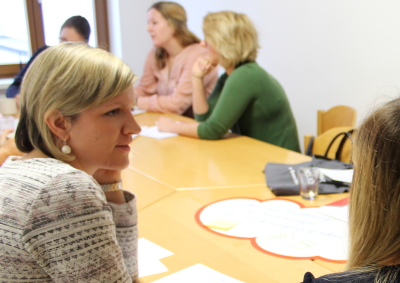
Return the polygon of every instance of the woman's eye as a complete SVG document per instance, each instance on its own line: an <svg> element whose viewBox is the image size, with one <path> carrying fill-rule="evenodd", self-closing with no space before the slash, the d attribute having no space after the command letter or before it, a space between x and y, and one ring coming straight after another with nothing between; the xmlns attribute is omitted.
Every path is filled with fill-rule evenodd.
<svg viewBox="0 0 400 283"><path fill-rule="evenodd" d="M113 110L112 110L106 113L105 115L109 116L113 116L119 113L120 110L119 109L115 109Z"/></svg>

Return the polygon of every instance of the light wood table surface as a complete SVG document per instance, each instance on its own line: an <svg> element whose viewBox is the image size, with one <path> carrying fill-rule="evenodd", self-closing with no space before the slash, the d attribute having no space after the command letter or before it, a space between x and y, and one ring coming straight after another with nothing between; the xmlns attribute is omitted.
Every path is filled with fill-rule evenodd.
<svg viewBox="0 0 400 283"><path fill-rule="evenodd" d="M330 269L310 260L294 260L281 258L266 254L254 248L249 240L237 239L218 235L210 232L200 226L195 219L195 213L206 204L187 195L189 192L177 192L139 212L139 235L173 252L175 254L160 260L168 268L168 272L140 278L140 283L150 282L198 263L201 263L215 270L242 281L251 283L266 282L301 282L305 272L310 271L316 276L332 273Z"/></svg>
<svg viewBox="0 0 400 283"><path fill-rule="evenodd" d="M221 200L231 198L245 197L263 200L274 198L277 198L267 187L267 189L263 186L258 187L252 187L246 188L242 187L219 189L195 190L190 190L182 191L185 195L189 196L205 205ZM320 195L314 200L306 200L301 198L301 196L286 196L280 197L287 199L296 201L308 207L320 206L327 205L331 203L342 199L348 197L348 193L341 194L326 194ZM334 263L316 259L315 262L331 270L329 273L343 271L345 268L345 264L341 263Z"/></svg>
<svg viewBox="0 0 400 283"><path fill-rule="evenodd" d="M253 139L242 136L214 141L209 141L178 136L159 140L140 136L131 143L130 165L123 173L123 188L137 193L139 214L139 235L173 252L174 255L161 260L170 271L140 278L139 283L150 282L198 263L202 264L244 282L301 282L305 272L311 271L316 277L344 269L344 264L337 264L316 260L292 260L272 256L255 249L248 240L225 237L210 232L200 226L195 219L196 212L205 205L223 199L234 197L250 197L263 200L275 197L266 185L265 175L263 170L267 162L289 163L293 164L308 161L309 157ZM343 198L347 194L335 194L333 195L321 195L314 201L307 201L298 196L285 197L302 203L308 206L320 206ZM141 126L153 126L161 115L157 113L145 113L134 117ZM162 114L177 120L191 122L191 119L171 114Z"/></svg>
<svg viewBox="0 0 400 283"><path fill-rule="evenodd" d="M176 191L146 176L141 174L134 170L128 168L122 171L123 189L132 192L136 195L137 203L137 207L139 211L168 196L174 193Z"/></svg>
<svg viewBox="0 0 400 283"><path fill-rule="evenodd" d="M181 190L197 188L218 188L235 187L266 186L265 176L263 172L266 162L294 163L292 164L308 161L310 157L247 137L241 136L213 141L191 138L180 136L161 140L140 136L132 142L132 152L130 162L130 168L154 179L163 184L176 190ZM152 126L161 114L150 113L134 116L140 125ZM180 120L191 121L186 118L170 114L166 115Z"/></svg>

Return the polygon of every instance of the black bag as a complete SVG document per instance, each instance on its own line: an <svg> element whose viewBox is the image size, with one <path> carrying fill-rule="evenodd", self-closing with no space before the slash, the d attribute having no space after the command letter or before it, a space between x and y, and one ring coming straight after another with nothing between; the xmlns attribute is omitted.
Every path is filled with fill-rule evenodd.
<svg viewBox="0 0 400 283"><path fill-rule="evenodd" d="M264 172L265 172L267 185L276 196L291 195L299 195L299 186L297 176L297 170L301 167L315 167L331 169L353 169L353 164L340 161L339 158L346 140L351 138L352 131L340 133L333 138L326 151L324 156L313 155L312 160L311 161L293 165L277 163L267 163ZM333 180L326 176L322 180L320 177L319 190L319 194L343 193L349 191L350 184L345 182L337 181ZM335 155L335 159L329 159L327 156L331 147L335 140L341 137L342 138Z"/></svg>

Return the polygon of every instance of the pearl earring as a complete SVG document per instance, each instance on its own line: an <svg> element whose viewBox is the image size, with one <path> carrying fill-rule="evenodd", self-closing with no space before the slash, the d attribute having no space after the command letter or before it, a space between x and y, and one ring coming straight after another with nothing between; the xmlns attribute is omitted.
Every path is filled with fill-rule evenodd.
<svg viewBox="0 0 400 283"><path fill-rule="evenodd" d="M63 141L63 147L62 145L61 151L65 154L70 154L71 152L71 147L66 144L66 140Z"/></svg>

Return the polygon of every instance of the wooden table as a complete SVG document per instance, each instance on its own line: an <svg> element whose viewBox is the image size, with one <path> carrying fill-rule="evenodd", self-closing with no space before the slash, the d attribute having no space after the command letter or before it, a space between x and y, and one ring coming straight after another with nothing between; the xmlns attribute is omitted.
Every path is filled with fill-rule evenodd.
<svg viewBox="0 0 400 283"><path fill-rule="evenodd" d="M293 260L276 257L263 253L255 249L248 240L224 237L210 232L200 226L195 220L195 213L205 205L222 199L234 197L250 197L263 200L275 197L267 187L263 170L267 162L296 163L307 161L309 157L256 140L243 136L215 141L202 140L183 137L176 137L160 140L139 136L131 143L130 166L123 172L124 188L136 192L138 200L140 237L143 237L173 252L174 255L161 260L170 271L140 278L139 283L150 282L195 264L200 263L244 282L300 282L305 272L310 271L316 276L342 270L345 265L309 260ZM301 202L307 206L324 205L344 197L346 193L333 195L321 195L314 201L303 200L298 196L286 197ZM145 113L135 117L140 125L152 126L161 114ZM192 120L167 113L168 117L189 122Z"/></svg>
<svg viewBox="0 0 400 283"><path fill-rule="evenodd" d="M266 162L298 163L308 161L310 157L247 137L243 136L213 141L190 138L181 136L159 140L140 136L132 142L132 153L130 157L130 168L144 175L149 176L168 187L178 190L182 190L198 188L216 188L266 186L265 176L263 172ZM137 120L140 125L153 125L160 115L153 113L137 115ZM182 120L180 116L175 115L174 117Z"/></svg>

